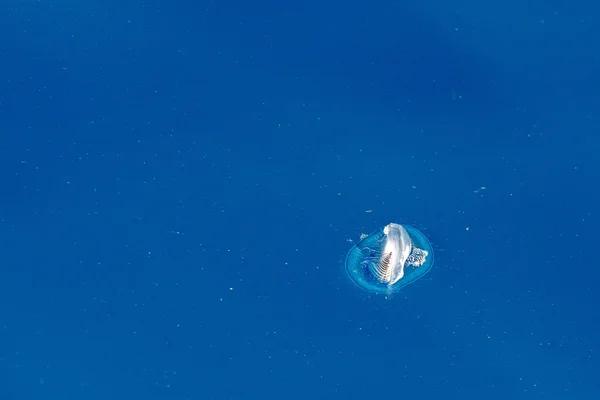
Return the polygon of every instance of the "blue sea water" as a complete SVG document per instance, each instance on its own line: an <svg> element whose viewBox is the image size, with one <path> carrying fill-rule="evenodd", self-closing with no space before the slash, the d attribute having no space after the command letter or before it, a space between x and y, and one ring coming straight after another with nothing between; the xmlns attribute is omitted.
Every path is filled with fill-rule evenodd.
<svg viewBox="0 0 600 400"><path fill-rule="evenodd" d="M600 46L600 6L595 2L541 1L314 1L84 1L7 0L0 4L0 400L211 399L600 399L600 277L597 258L600 216ZM344 256L360 236L392 222L416 226L433 243L436 260L430 273L388 299L361 291L344 275Z"/></svg>

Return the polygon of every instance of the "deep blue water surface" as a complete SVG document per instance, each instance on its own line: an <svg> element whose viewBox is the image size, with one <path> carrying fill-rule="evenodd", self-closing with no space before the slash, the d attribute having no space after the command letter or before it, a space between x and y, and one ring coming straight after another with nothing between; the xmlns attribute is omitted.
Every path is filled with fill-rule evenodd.
<svg viewBox="0 0 600 400"><path fill-rule="evenodd" d="M555 399L600 399L600 275L598 261L600 210L600 7L596 2L540 1L319 1L229 0L181 1L85 1L7 0L0 5L0 400L164 400L457 399L464 400ZM388 299L362 292L346 277L342 263L353 242L391 221L411 225L425 233L435 248L436 263L426 277Z"/></svg>

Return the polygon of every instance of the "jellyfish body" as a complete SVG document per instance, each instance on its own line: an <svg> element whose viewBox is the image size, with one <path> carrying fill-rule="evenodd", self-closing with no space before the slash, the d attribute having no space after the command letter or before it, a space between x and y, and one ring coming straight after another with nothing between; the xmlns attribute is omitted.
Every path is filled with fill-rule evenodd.
<svg viewBox="0 0 600 400"><path fill-rule="evenodd" d="M345 266L350 279L359 287L369 292L391 294L420 278L428 272L433 265L433 250L431 244L421 232L410 226L391 223L363 238L362 240L352 247L347 256Z"/></svg>

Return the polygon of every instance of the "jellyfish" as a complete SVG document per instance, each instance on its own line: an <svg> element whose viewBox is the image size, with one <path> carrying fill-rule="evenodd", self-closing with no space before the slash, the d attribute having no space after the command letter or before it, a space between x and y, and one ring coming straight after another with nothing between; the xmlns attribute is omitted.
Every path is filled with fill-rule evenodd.
<svg viewBox="0 0 600 400"><path fill-rule="evenodd" d="M433 265L433 249L428 239L419 231L411 226L391 223L369 235L364 236L361 241L352 247L347 256L345 265L346 271L351 280L360 288L373 293L390 294L394 293L425 275Z"/></svg>

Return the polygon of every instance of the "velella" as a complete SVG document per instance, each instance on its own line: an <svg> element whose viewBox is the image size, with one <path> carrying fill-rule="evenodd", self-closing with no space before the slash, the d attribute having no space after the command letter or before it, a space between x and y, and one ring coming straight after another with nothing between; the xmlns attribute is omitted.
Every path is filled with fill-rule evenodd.
<svg viewBox="0 0 600 400"><path fill-rule="evenodd" d="M372 293L391 294L423 277L432 268L434 259L433 249L429 241L422 232L411 226L391 223L369 235L364 236L361 240L351 248L346 258L345 266L348 276L360 288Z"/></svg>

